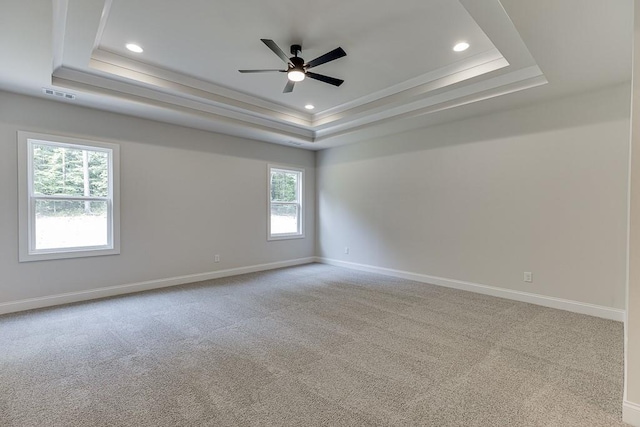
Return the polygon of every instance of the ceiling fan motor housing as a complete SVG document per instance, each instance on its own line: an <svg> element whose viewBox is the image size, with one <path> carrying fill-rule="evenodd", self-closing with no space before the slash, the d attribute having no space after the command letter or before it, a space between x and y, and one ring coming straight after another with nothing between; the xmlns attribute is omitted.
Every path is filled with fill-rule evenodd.
<svg viewBox="0 0 640 427"><path fill-rule="evenodd" d="M293 66L292 68L294 69L298 69L302 71L304 70L304 60L301 58L296 56L290 58L290 62L291 62Z"/></svg>

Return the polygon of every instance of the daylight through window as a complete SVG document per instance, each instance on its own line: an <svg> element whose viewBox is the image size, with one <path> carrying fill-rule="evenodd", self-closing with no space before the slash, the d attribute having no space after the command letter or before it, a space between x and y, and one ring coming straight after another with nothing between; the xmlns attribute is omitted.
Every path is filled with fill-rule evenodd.
<svg viewBox="0 0 640 427"><path fill-rule="evenodd" d="M302 199L303 177L304 172L302 169L274 166L269 166L269 240L304 237L303 233L302 218Z"/></svg>

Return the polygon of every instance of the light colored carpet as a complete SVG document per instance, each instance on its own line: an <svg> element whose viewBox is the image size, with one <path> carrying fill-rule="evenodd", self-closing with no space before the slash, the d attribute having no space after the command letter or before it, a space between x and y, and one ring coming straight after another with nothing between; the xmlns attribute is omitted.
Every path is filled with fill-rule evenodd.
<svg viewBox="0 0 640 427"><path fill-rule="evenodd" d="M317 264L240 276L97 301L0 317L0 426L369 426L621 426L623 327L621 323L445 288Z"/></svg>

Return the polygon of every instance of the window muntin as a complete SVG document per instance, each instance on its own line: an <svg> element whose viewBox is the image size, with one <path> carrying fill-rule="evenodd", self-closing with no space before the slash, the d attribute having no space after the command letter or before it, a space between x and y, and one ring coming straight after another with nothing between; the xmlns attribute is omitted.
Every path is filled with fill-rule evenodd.
<svg viewBox="0 0 640 427"><path fill-rule="evenodd" d="M118 212L118 199L115 191L118 171L118 145L69 138L19 132L21 160L20 187L20 261L24 261L115 254L119 253Z"/></svg>
<svg viewBox="0 0 640 427"><path fill-rule="evenodd" d="M304 170L295 168L270 165L268 174L269 184L268 236L269 240L273 240L304 237L302 219L303 201L303 193L302 195Z"/></svg>

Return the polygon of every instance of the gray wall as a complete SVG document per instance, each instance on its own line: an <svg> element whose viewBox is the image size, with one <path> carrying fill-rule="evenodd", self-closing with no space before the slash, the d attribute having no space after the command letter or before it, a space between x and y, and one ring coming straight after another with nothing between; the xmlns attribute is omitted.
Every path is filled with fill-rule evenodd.
<svg viewBox="0 0 640 427"><path fill-rule="evenodd" d="M1 92L0 100L0 303L18 300L319 255L324 257L522 291L624 309L629 115L629 86L623 85L607 90L322 151L316 157L313 152L236 138ZM25 263L17 262L17 185L16 130L30 130L118 141L121 145L122 252L117 256ZM266 242L266 168L268 162L306 167L306 239ZM523 271L534 272L534 284L522 282ZM221 254L222 263L212 263L215 253ZM314 218L316 197L319 221ZM350 246L350 255L342 253L345 246Z"/></svg>
<svg viewBox="0 0 640 427"><path fill-rule="evenodd" d="M0 303L111 286L314 256L315 214L315 153L299 149L252 141L38 99L0 92ZM17 170L16 133L19 129L108 140L120 143L121 157L121 254L114 256L22 263L18 263ZM297 165L306 168L306 235L304 239L268 242L266 237L267 205L267 162ZM222 262L213 264L214 254L220 254Z"/></svg>
<svg viewBox="0 0 640 427"><path fill-rule="evenodd" d="M627 84L594 93L428 128L320 152L317 157L318 237L317 255L327 258L470 282L623 309L625 305L625 282L630 95ZM534 283L523 282L523 271L533 271ZM344 254L344 246L350 247L350 254Z"/></svg>

